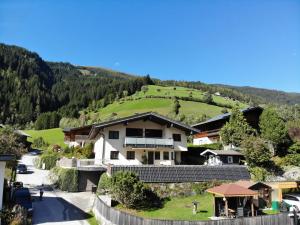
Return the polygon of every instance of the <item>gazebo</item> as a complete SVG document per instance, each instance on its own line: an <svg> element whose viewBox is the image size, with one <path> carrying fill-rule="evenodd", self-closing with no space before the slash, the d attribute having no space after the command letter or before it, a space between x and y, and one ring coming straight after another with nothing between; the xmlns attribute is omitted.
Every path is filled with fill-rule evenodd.
<svg viewBox="0 0 300 225"><path fill-rule="evenodd" d="M248 205L251 210L251 215L254 216L254 210L253 197L258 195L258 192L243 187L233 183L228 184L224 184L205 190L208 192L213 194L214 198L214 216L222 216L224 213L224 216L228 217L235 214L239 216L244 216L244 208Z"/></svg>

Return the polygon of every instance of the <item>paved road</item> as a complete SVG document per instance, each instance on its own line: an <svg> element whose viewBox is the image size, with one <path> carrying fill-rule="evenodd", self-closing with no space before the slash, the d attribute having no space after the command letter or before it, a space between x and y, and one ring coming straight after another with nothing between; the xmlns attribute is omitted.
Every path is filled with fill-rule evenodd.
<svg viewBox="0 0 300 225"><path fill-rule="evenodd" d="M32 194L34 200L33 205L34 210L33 217L33 224L58 225L58 224L69 225L88 225L88 222L85 220L88 218L88 214L86 214L91 208L93 201L94 196L90 193L85 192L77 193L70 193L62 192L57 190L53 190L51 186L51 182L48 176L50 171L41 170L34 168L33 163L35 156L26 155L21 159L22 163L26 164L28 168L29 172L28 174L17 174L17 180L23 182L24 186L29 187ZM43 200L41 202L38 197L41 184L44 184L45 188Z"/></svg>

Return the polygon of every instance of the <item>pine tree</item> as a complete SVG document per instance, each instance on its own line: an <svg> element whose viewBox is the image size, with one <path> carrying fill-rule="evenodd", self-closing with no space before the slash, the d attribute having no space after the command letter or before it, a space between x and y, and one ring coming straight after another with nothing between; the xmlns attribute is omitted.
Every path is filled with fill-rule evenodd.
<svg viewBox="0 0 300 225"><path fill-rule="evenodd" d="M173 111L177 116L179 114L179 110L181 106L177 98L176 97L173 103Z"/></svg>

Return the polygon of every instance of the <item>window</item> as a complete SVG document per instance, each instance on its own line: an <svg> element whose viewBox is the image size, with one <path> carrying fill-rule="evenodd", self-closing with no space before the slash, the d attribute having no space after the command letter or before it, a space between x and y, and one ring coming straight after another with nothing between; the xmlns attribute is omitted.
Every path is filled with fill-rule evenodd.
<svg viewBox="0 0 300 225"><path fill-rule="evenodd" d="M232 164L233 162L233 157L232 156L228 156L227 159L229 164Z"/></svg>
<svg viewBox="0 0 300 225"><path fill-rule="evenodd" d="M174 152L171 152L171 160L174 160Z"/></svg>
<svg viewBox="0 0 300 225"><path fill-rule="evenodd" d="M181 134L173 134L173 140L177 142L181 142Z"/></svg>
<svg viewBox="0 0 300 225"><path fill-rule="evenodd" d="M109 139L119 139L119 131L109 131Z"/></svg>
<svg viewBox="0 0 300 225"><path fill-rule="evenodd" d="M135 128L126 128L126 137L143 137L143 129Z"/></svg>
<svg viewBox="0 0 300 225"><path fill-rule="evenodd" d="M163 152L163 159L165 160L169 160L169 152Z"/></svg>
<svg viewBox="0 0 300 225"><path fill-rule="evenodd" d="M127 151L127 159L130 160L134 160L135 158L135 151Z"/></svg>
<svg viewBox="0 0 300 225"><path fill-rule="evenodd" d="M145 137L154 138L162 138L162 130L156 129L145 129Z"/></svg>
<svg viewBox="0 0 300 225"><path fill-rule="evenodd" d="M115 160L119 159L119 152L117 151L111 151L110 154L110 158L111 160Z"/></svg>
<svg viewBox="0 0 300 225"><path fill-rule="evenodd" d="M160 153L161 152L157 151L155 153L155 160L160 160Z"/></svg>

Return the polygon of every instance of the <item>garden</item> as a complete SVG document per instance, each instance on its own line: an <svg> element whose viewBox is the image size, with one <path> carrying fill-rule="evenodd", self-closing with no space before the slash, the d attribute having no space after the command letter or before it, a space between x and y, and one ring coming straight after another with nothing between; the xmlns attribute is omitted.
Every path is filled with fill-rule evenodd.
<svg viewBox="0 0 300 225"><path fill-rule="evenodd" d="M191 192L187 190L186 192L178 191L178 195L166 197L165 193L162 193L154 189L150 184L146 184L139 180L139 179L134 173L126 171L121 171L114 174L110 177L106 174L103 174L100 179L98 187L98 194L102 195L107 194L111 196L114 207L120 210L140 217L158 219L183 220L208 220L213 214L213 196L205 191L208 187L212 187L217 183L213 182L205 182L198 185L191 185L193 191ZM196 213L193 213L194 202L196 202L198 206Z"/></svg>

